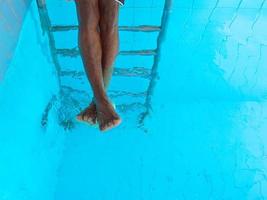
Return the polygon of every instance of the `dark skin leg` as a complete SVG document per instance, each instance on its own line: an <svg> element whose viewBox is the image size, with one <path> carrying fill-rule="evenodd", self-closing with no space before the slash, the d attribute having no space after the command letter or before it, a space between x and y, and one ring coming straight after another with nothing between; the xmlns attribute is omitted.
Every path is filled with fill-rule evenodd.
<svg viewBox="0 0 267 200"><path fill-rule="evenodd" d="M118 4L114 1L99 0L100 19L99 24L101 40L102 52L102 70L105 89L107 90L110 80L112 76L113 68L113 64L117 54L118 54L119 35L118 32L118 18L119 8ZM97 118L96 105L93 99L89 106L77 116L81 120L86 121L91 124L96 124Z"/></svg>
<svg viewBox="0 0 267 200"><path fill-rule="evenodd" d="M100 20L100 32L101 36L102 52L102 65L104 81L104 84L106 88L108 87L112 76L113 68L113 64L116 57L118 53L119 36L118 31L118 16L119 10L118 12L119 7L118 3L113 0L99 0L100 10L101 15Z"/></svg>
<svg viewBox="0 0 267 200"><path fill-rule="evenodd" d="M95 123L96 117L99 124L100 131L104 131L114 127L122 121L111 104L106 94L105 90L107 87L112 74L112 65L116 56L118 47L110 42L112 36L116 35L117 31L117 24L118 6L115 2L102 0L103 3L98 0L77 0L76 3L79 21L79 39L80 49L85 69L94 94L94 99L88 108L76 117L80 120L86 121L90 123ZM112 18L106 13L102 14L101 12L104 7L106 12L109 9L114 12L114 22L110 27L110 21ZM114 34L106 34L109 32ZM108 29L112 27L111 31ZM116 42L116 36L115 37Z"/></svg>

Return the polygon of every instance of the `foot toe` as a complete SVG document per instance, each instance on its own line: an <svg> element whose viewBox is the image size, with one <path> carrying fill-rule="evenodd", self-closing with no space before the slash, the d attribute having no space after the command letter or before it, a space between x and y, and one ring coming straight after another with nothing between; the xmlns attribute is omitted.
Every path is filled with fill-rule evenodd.
<svg viewBox="0 0 267 200"><path fill-rule="evenodd" d="M76 120L77 119L81 121L82 119L82 115L80 114L76 116Z"/></svg>
<svg viewBox="0 0 267 200"><path fill-rule="evenodd" d="M94 119L92 117L88 117L88 119L86 121L90 124L95 124L96 123Z"/></svg>
<svg viewBox="0 0 267 200"><path fill-rule="evenodd" d="M76 118L77 120L86 122L92 125L96 123L96 116L94 116L94 113L90 110L87 108L87 109L83 111L79 114L76 116Z"/></svg>
<svg viewBox="0 0 267 200"><path fill-rule="evenodd" d="M110 127L114 125L113 120L111 121L109 121L107 125L107 127Z"/></svg>
<svg viewBox="0 0 267 200"><path fill-rule="evenodd" d="M104 125L100 125L100 127L99 127L101 131L105 131L106 130L106 126Z"/></svg>
<svg viewBox="0 0 267 200"><path fill-rule="evenodd" d="M89 121L90 117L87 115L83 115L83 120L85 121Z"/></svg>
<svg viewBox="0 0 267 200"><path fill-rule="evenodd" d="M120 124L121 123L121 119L119 117L118 119L114 119L113 122L114 127L115 126Z"/></svg>

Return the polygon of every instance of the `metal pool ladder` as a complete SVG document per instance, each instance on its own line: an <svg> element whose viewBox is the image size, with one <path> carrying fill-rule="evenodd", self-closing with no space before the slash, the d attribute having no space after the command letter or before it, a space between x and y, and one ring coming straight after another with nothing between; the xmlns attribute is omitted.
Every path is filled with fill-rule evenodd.
<svg viewBox="0 0 267 200"><path fill-rule="evenodd" d="M86 80L86 77L83 71L76 71L66 70L59 61L59 56L62 56L71 58L80 56L78 48L67 49L57 49L56 44L55 33L77 30L78 26L73 24L65 25L52 25L48 9L46 4L46 0L36 0L37 2L40 19L43 32L47 34L50 47L50 51L53 63L55 67L56 74L59 87L59 94L53 96L44 111L41 123L43 127L46 127L50 110L56 105L58 114L59 123L66 129L70 129L74 127L73 116L79 109L83 107L80 103L80 97L83 96L87 98L89 96L88 91L78 88L73 88L71 83L82 80ZM138 106L142 108L136 119L137 126L142 128L144 125L144 121L150 113L152 108L151 104L151 100L156 82L158 78L157 72L159 63L159 59L161 51L161 45L166 32L165 27L168 21L168 18L171 7L172 0L164 0L164 5L162 13L161 22L158 26L148 24L135 26L119 26L119 31L150 33L153 32L159 32L156 39L157 49L141 50L134 50L120 51L119 56L153 56L153 64L150 69L139 67L128 68L126 69L115 66L114 72L114 76L119 76L123 77L132 76L147 79L148 83L146 90L140 93L134 93L130 91L112 91L110 95L118 99L122 96L127 96L142 98L144 99L144 103L136 102L129 104L117 105L117 107L121 112L125 112L130 109ZM70 84L62 83L65 77L68 77ZM75 96L70 94L75 93Z"/></svg>

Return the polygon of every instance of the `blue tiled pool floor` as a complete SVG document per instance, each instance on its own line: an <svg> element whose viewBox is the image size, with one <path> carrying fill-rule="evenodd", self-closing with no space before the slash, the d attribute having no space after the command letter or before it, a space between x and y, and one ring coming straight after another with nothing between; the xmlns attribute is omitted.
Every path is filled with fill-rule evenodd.
<svg viewBox="0 0 267 200"><path fill-rule="evenodd" d="M145 135L142 131L125 129L114 130L105 135L99 135L97 131L91 131L85 126L81 126L69 135L66 143L64 157L59 170L59 180L55 199L134 199L166 199L170 200L177 199L266 199L266 193L266 129L267 105L263 102L218 103L214 102L192 102L177 104L173 110L170 104L163 105L154 112L154 117L148 122L149 130Z"/></svg>

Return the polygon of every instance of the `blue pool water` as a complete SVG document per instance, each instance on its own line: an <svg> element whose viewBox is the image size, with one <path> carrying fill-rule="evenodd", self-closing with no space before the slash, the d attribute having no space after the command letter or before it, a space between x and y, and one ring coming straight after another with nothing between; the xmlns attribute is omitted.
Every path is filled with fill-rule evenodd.
<svg viewBox="0 0 267 200"><path fill-rule="evenodd" d="M125 7L120 8L120 53L115 64L116 68L109 93L123 119L121 126L103 135L97 129L75 122L74 117L86 104L91 95L90 88L84 75L80 58L77 52L77 22L74 3L58 0L47 0L46 7L38 8L34 0L31 5L27 14L13 60L0 86L0 200L178 200L183 199L254 200L267 199L267 67L267 11L267 0L193 0L183 1L127 0Z"/></svg>

